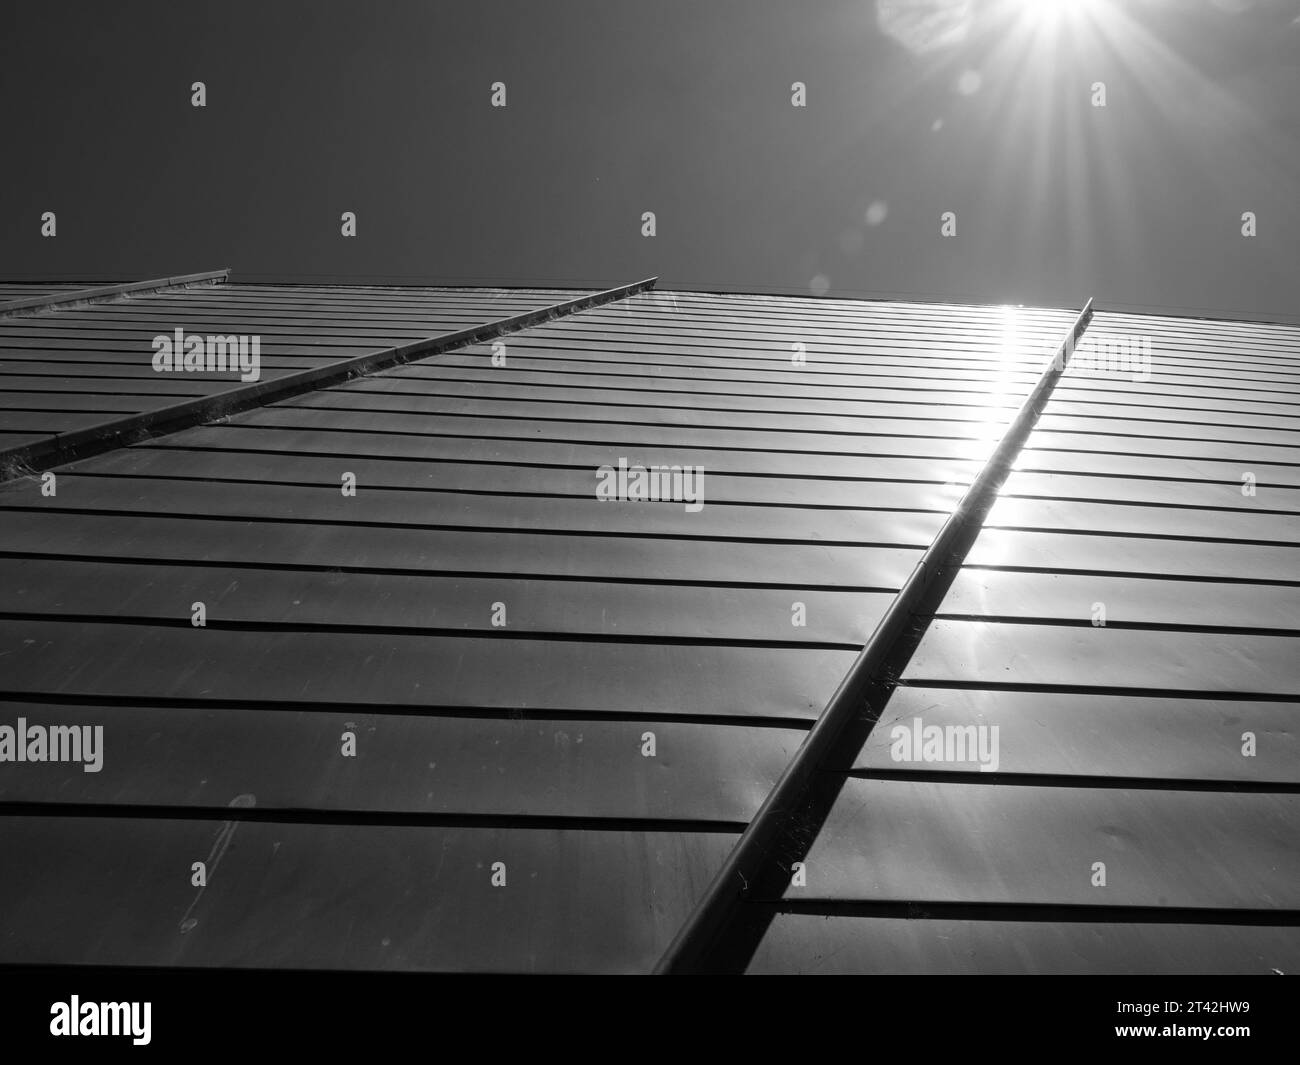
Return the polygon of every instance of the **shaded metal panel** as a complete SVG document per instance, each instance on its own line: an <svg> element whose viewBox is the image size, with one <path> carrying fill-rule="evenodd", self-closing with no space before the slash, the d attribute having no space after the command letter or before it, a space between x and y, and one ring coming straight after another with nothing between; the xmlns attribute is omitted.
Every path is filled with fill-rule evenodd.
<svg viewBox="0 0 1300 1065"><path fill-rule="evenodd" d="M1207 480L1146 480L1131 476L1081 476L1020 472L1009 477L1002 496L1037 496L1060 499L1080 499L1114 503L1131 502L1202 508L1226 508L1254 512L1284 511L1300 515L1300 486L1276 487L1266 484L1261 487L1256 473L1255 495L1247 497L1242 490L1244 482L1239 473L1235 479Z"/></svg>
<svg viewBox="0 0 1300 1065"><path fill-rule="evenodd" d="M1243 470L1252 468L1252 463L1285 464L1296 462L1297 453L1294 447L1252 443L1236 443L1224 435L1230 430L1222 430L1213 438L1200 439L1129 435L1125 436L1080 432L1056 432L1040 430L1031 435L1028 446L1032 448L1116 452L1121 454L1167 456L1183 458L1219 460L1244 463Z"/></svg>
<svg viewBox="0 0 1300 1065"><path fill-rule="evenodd" d="M877 772L979 773L978 763L898 762L891 755L895 726L914 729L918 717L924 726L999 727L999 781L1010 775L1053 775L1098 778L1300 784L1300 708L1293 703L1107 695L1090 693L1026 692L905 686L897 688L862 747L836 767ZM1243 733L1255 734L1255 756L1243 758Z"/></svg>
<svg viewBox="0 0 1300 1065"><path fill-rule="evenodd" d="M276 406L321 410L360 411L440 417L471 416L634 423L652 425L673 424L807 432L930 433L964 437L989 435L990 425L1005 421L1014 410L1002 404L945 406L942 419L931 418L937 409L931 405L883 404L862 400L835 404L834 408L819 407L807 400L761 402L743 398L717 403L709 397L694 396L692 402L667 402L660 397L642 396L640 402L615 402L570 395L563 399L546 399L539 389L528 390L530 399L447 395L405 389L399 395L347 388L324 391L294 398Z"/></svg>
<svg viewBox="0 0 1300 1065"><path fill-rule="evenodd" d="M1137 505L1011 498L1002 498L995 504L986 522L988 528L1005 527L1070 530L1082 529L1102 533L1130 533L1142 536L1194 537L1290 544L1300 544L1300 515L1178 507L1146 507Z"/></svg>
<svg viewBox="0 0 1300 1065"><path fill-rule="evenodd" d="M662 328L662 323L632 323L624 330L556 325L542 328L521 342L520 347L561 348L613 353L640 352L655 354L705 354L737 360L781 357L788 365L792 341L813 341L816 361L829 365L860 363L878 353L898 359L912 358L931 365L1016 371L1031 370L1042 361L1042 347L1027 343L1006 349L991 337L982 345L973 344L969 332L959 325L949 336L932 335L918 341L914 327L905 326L866 338L859 330L848 330L842 336L824 335L818 326L807 321L782 333L758 322L750 331L707 332L698 324L686 323L676 331Z"/></svg>
<svg viewBox="0 0 1300 1065"><path fill-rule="evenodd" d="M216 966L383 970L553 971L622 972L648 969L735 837L731 834L503 828L459 828L96 818L0 817L7 866L23 874L0 878L0 935L6 962ZM208 861L208 887L190 887L190 862ZM490 885L494 862L506 863L506 886Z"/></svg>
<svg viewBox="0 0 1300 1065"><path fill-rule="evenodd" d="M526 338L510 345L509 363L550 367L558 360L589 367L656 366L714 366L750 372L767 368L778 371L792 369L790 341L780 342L769 336L757 344L741 342L733 345L696 343L689 337L649 345L630 337L614 338L573 336L540 342ZM801 375L833 374L860 378L892 373L909 377L928 368L945 379L966 375L1006 382L1008 387L1031 385L1040 357L1002 359L999 355L983 358L952 357L952 347L894 341L848 345L839 351L818 348L811 362L795 369Z"/></svg>
<svg viewBox="0 0 1300 1065"><path fill-rule="evenodd" d="M582 380L624 380L630 387L645 381L656 387L672 387L674 382L700 381L706 388L739 381L749 388L827 388L831 390L916 387L973 389L986 392L990 383L1028 390L1037 375L1031 371L978 369L967 366L939 366L907 360L891 361L888 356L851 363L821 364L815 359L801 367L791 365L788 348L782 353L772 352L768 358L742 362L729 358L676 353L665 356L618 352L600 355L598 351L526 346L510 349L507 367L490 367L491 348L470 346L439 359L437 364L417 364L404 368L403 375L425 381L455 377L506 381L516 374L522 380L578 377Z"/></svg>
<svg viewBox="0 0 1300 1065"><path fill-rule="evenodd" d="M800 591L805 624L792 627L790 590L698 586L676 587L575 581L498 579L197 567L0 558L0 613L42 616L101 618L116 617L188 624L192 602L205 603L207 624L364 630L380 628L394 632L464 631L496 636L521 633L740 642L755 640L854 646L862 644L889 604L891 593Z"/></svg>
<svg viewBox="0 0 1300 1065"><path fill-rule="evenodd" d="M1293 926L1093 921L864 917L782 912L776 916L747 970L752 973L888 974L895 975L946 973L981 975L1039 974L1168 975L1293 973L1300 967L1300 928Z"/></svg>
<svg viewBox="0 0 1300 1065"><path fill-rule="evenodd" d="M748 430L740 428L661 426L605 422L517 421L507 418L449 417L425 420L401 415L302 409L279 406L246 414L240 424L301 429L351 429L355 431L456 436L485 441L513 439L653 447L687 447L782 451L797 454L833 455L919 455L981 461L991 449L993 440L929 435L923 432L893 436L872 436L861 432L841 434L803 433Z"/></svg>
<svg viewBox="0 0 1300 1065"><path fill-rule="evenodd" d="M981 533L966 560L967 565L1055 571L1082 570L1114 574L1207 577L1223 580L1295 581L1300 570L1300 554L1295 547L1079 534L988 529Z"/></svg>
<svg viewBox="0 0 1300 1065"><path fill-rule="evenodd" d="M17 357L0 360L0 384L7 390L21 391L25 396L38 392L57 394L68 391L89 390L99 394L167 394L169 390L177 394L204 394L216 386L229 384L230 376L217 371L187 373L181 378L167 378L158 374L147 364L141 365L136 361L125 361L121 355L112 358L104 357L92 362L69 359L25 358L21 356L48 354L36 352L19 352ZM261 363L262 377L331 361L328 357L296 360L264 358ZM60 363L57 378L48 372L53 361Z"/></svg>
<svg viewBox="0 0 1300 1065"><path fill-rule="evenodd" d="M932 412L938 403L956 411L985 410L992 406L987 380L944 386L945 382L905 381L906 387L890 387L880 380L845 388L795 378L785 383L760 377L723 379L713 377L645 376L593 373L513 370L501 366L488 370L444 366L439 362L405 367L400 371L359 380L348 386L348 391L360 394L386 394L459 396L489 399L555 399L566 402L606 402L632 405L679 404L742 409L787 410L797 405L814 412L821 410L851 414Z"/></svg>
<svg viewBox="0 0 1300 1065"><path fill-rule="evenodd" d="M0 392L0 410L80 412L84 411L97 412L102 415L115 412L137 410L165 404L170 401L169 397L126 393L102 393L89 390L80 390L86 386L80 386L76 389L60 392Z"/></svg>
<svg viewBox="0 0 1300 1065"><path fill-rule="evenodd" d="M1133 401L1158 403L1159 397L1198 397L1213 404L1262 401L1289 404L1293 389L1285 379L1279 380L1271 375L1244 378L1239 375L1231 380L1191 372L1179 373L1164 371L1152 382L1136 382L1126 377L1065 377L1054 395L1064 400L1087 398L1105 398L1111 396L1134 397Z"/></svg>
<svg viewBox="0 0 1300 1065"><path fill-rule="evenodd" d="M643 465L636 457L607 451L590 454L590 463L575 467L529 466L484 461L420 463L336 455L307 456L250 452L193 452L172 448L129 448L76 468L79 473L241 480L322 485L338 480L341 458L346 458L346 469L356 475L358 484L370 488L419 488L455 491L555 495L591 498L599 465L617 466L620 457L631 465ZM710 503L742 502L789 506L880 508L911 510L947 510L961 495L959 483L824 479L811 476L806 462L797 467L802 474L790 477L738 475L697 460L690 464L704 466L706 495ZM744 468L744 456L730 455L730 468ZM520 448L521 455L537 458L531 449Z"/></svg>
<svg viewBox="0 0 1300 1065"><path fill-rule="evenodd" d="M1235 484L1240 491L1242 476L1247 467L1238 462L1187 458L1176 456L1155 456L1079 451L1033 449L1025 448L1017 463L1017 470L1026 470L1134 477L1201 479ZM1300 466L1252 461L1247 468L1257 476L1259 483L1300 487Z"/></svg>
<svg viewBox="0 0 1300 1065"><path fill-rule="evenodd" d="M903 677L918 684L940 681L986 684L1073 686L1154 690L1255 693L1263 698L1279 696L1300 697L1300 637L1133 630L1071 626L1010 624L937 620L929 626Z"/></svg>
<svg viewBox="0 0 1300 1065"><path fill-rule="evenodd" d="M1172 907L1279 910L1300 908L1300 849L1295 846L1295 823L1300 814L1300 795L1022 786L849 778L806 859L807 885L786 887L785 896L792 900L851 900ZM1093 862L1106 863L1106 888L1093 885Z"/></svg>
<svg viewBox="0 0 1300 1065"><path fill-rule="evenodd" d="M767 476L874 479L891 478L965 484L972 478L979 465L970 459L919 457L912 455L818 455L812 460L805 454L756 450L690 447L675 443L651 447L635 443L613 444L603 441L568 443L531 440L316 430L269 429L246 425L242 419L220 426L199 428L150 442L150 448L212 448L271 453L262 457L270 461L287 452L385 458L395 467L397 460L462 461L512 463L527 468L550 464L581 466L591 470L624 457L629 464L690 463L704 466L709 476L743 473Z"/></svg>
<svg viewBox="0 0 1300 1065"><path fill-rule="evenodd" d="M946 617L978 619L982 617L1031 620L1037 619L1095 624L1097 603L1105 606L1104 624L1139 623L1146 625L1256 628L1300 632L1300 586L1247 585L1232 583L1167 580L965 569L957 576L938 613Z"/></svg>
<svg viewBox="0 0 1300 1065"><path fill-rule="evenodd" d="M237 524L197 518L8 510L0 523L0 550L39 555L43 553L103 558L238 563L423 573L541 576L664 583L685 582L792 587L822 586L897 589L920 555L919 549L655 539L647 537L561 536L520 533L493 533L279 522Z"/></svg>
<svg viewBox="0 0 1300 1065"><path fill-rule="evenodd" d="M8 337L0 327L0 354L26 360L37 359L47 362L52 373L66 366L79 367L89 364L117 367L131 365L146 367L152 373L152 338L158 329L108 336L99 331L88 331L84 336L66 337ZM302 367L334 360L321 357L349 358L376 349L376 343L363 340L326 343L322 340L291 334L277 338L269 338L263 351L264 365ZM228 371L222 379L229 383L238 379Z"/></svg>
<svg viewBox="0 0 1300 1065"><path fill-rule="evenodd" d="M1118 387L1106 388L1081 388L1062 384L1055 390L1052 407L1057 413L1078 415L1107 414L1125 416L1187 419L1197 412L1215 412L1226 415L1269 416L1269 424L1295 427L1295 419L1300 417L1300 405L1283 395L1246 389L1204 391L1188 385L1178 386L1163 385L1157 390Z"/></svg>
<svg viewBox="0 0 1300 1065"><path fill-rule="evenodd" d="M103 512L226 516L240 518L489 529L549 530L584 533L818 541L924 546L943 521L942 513L830 510L788 507L762 511L749 507L708 502L706 479L702 509L690 512L682 502L599 501L595 496L596 479L593 470L590 499L479 496L458 493L385 491L368 493L361 484L354 498L341 494L341 474L349 468L341 462L331 482L318 488L262 484L199 483L179 480L61 476L58 497L42 498L40 505L48 509L93 509ZM29 482L0 488L0 505L25 505L39 487Z"/></svg>
<svg viewBox="0 0 1300 1065"><path fill-rule="evenodd" d="M451 424L460 419L499 418L547 423L595 423L602 426L670 426L712 431L745 431L818 435L863 433L885 435L932 436L955 439L996 439L1007 412L991 407L987 414L928 420L906 416L906 411L895 411L896 417L833 417L809 413L779 414L656 406L621 407L598 405L483 400L429 396L399 396L325 391L274 404L275 409L297 409L340 412L339 426L345 426L359 417L400 430L415 419Z"/></svg>
<svg viewBox="0 0 1300 1065"><path fill-rule="evenodd" d="M855 656L852 651L699 645L591 643L577 641L335 633L297 633L34 621L0 621L0 654L5 660L5 689L18 696L41 693L147 699L253 700L308 705L366 704L408 708L468 707L697 716L725 716L811 719ZM97 648L92 659L83 652L88 645Z"/></svg>
<svg viewBox="0 0 1300 1065"><path fill-rule="evenodd" d="M81 764L47 762L0 766L0 801L223 808L239 795L254 794L259 809L530 817L615 818L736 823L737 830L753 813L805 732L801 729L654 720L538 720L400 715L348 711L62 705L0 701L1 721L13 727L20 716L32 725L103 726L102 762L97 772L85 772ZM356 735L356 757L341 757L344 731ZM644 756L649 731L655 740L654 757Z"/></svg>
<svg viewBox="0 0 1300 1065"><path fill-rule="evenodd" d="M1245 430L1236 438L1248 440L1259 439L1287 442L1287 433L1295 433L1299 428L1296 410L1274 405L1277 409L1271 415L1262 404L1240 403L1234 407L1186 409L1186 400L1165 395L1165 405L1149 405L1131 405L1120 402L1098 403L1074 403L1055 401L1051 406L1053 421L1044 420L1044 429L1071 424L1087 428L1090 421L1102 422L1101 432L1117 418L1128 423L1128 430L1157 435L1197 435L1195 428L1204 429L1204 423L1196 420L1211 417L1216 430L1226 427ZM1265 435L1257 435L1255 430L1269 430Z"/></svg>
<svg viewBox="0 0 1300 1065"><path fill-rule="evenodd" d="M42 434L54 434L96 424L104 419L105 415L90 413L64 413L46 410L24 411L0 410L0 431L15 432L32 432Z"/></svg>
<svg viewBox="0 0 1300 1065"><path fill-rule="evenodd" d="M1243 425L1239 415L1234 419L1219 414L1208 426L1202 415L1180 420L1157 420L1118 416L1067 417L1048 411L1039 422L1039 431L1046 436L1076 434L1083 438L1093 434L1112 434L1133 437L1137 443L1133 450L1143 450L1147 440L1171 441L1181 439L1267 445L1279 448L1300 446L1300 437L1293 428L1256 428L1252 426L1261 419L1250 418L1252 425Z"/></svg>

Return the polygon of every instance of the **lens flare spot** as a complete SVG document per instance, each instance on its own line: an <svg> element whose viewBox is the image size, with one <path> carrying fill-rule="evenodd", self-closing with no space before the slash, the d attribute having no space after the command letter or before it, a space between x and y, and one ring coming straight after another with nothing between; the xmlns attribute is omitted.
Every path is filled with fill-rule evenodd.
<svg viewBox="0 0 1300 1065"><path fill-rule="evenodd" d="M958 78L956 84L957 92L965 96L971 96L978 92L982 85L982 78L978 71L971 69L967 69Z"/></svg>

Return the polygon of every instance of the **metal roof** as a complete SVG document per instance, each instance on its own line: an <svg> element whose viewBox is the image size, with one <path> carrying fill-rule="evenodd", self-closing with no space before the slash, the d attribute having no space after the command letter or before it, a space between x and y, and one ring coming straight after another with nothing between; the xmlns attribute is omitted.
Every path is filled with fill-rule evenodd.
<svg viewBox="0 0 1300 1065"><path fill-rule="evenodd" d="M0 763L0 841L16 874L0 880L0 962L426 970L649 971L717 893L727 894L728 922L708 929L696 966L741 971L1293 970L1300 963L1295 650L1299 329L1098 313L1039 414L933 609L909 620L913 650L813 767L809 808L781 817L760 883L720 886L716 878L959 502L976 489L1077 311L652 292L625 295L322 388L258 396L252 408L55 467L56 495L30 464L0 488L0 723L103 724L104 766ZM1 446L57 451L60 434L244 387L228 374L155 374L148 339L160 331L259 333L268 379L562 305L574 292L273 287L223 284L0 319ZM890 729L919 717L928 724L1000 726L997 770L892 760ZM599 468L702 466L705 505L598 499ZM1083 372L1085 344L1107 334L1152 340L1152 377ZM207 886L192 885L192 862L206 863Z"/></svg>

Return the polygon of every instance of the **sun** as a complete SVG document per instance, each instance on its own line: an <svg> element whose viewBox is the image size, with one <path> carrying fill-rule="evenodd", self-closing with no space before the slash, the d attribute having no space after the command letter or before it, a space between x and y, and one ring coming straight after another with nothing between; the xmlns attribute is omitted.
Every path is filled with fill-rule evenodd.
<svg viewBox="0 0 1300 1065"><path fill-rule="evenodd" d="M1023 18L1034 25L1049 28L1055 28L1085 16L1095 14L1098 9L1104 6L1107 0L1013 0L1014 6L1019 8Z"/></svg>

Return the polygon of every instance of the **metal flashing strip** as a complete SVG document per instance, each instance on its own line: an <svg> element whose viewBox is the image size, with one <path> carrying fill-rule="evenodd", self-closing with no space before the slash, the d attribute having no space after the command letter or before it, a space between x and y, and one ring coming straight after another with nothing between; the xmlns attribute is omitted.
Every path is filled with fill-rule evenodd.
<svg viewBox="0 0 1300 1065"><path fill-rule="evenodd" d="M916 615L933 614L947 592L997 496L1093 315L1093 300L1089 299L1043 370L1032 392L1026 397L988 459L917 564L802 743L655 968L660 975L716 971L720 944L736 920L741 904L754 895L761 876L772 873L770 857L790 857L781 848L783 839L801 854L815 833L799 832L799 842L787 840L808 802L813 781L849 724L863 709L881 709L925 628L916 624Z"/></svg>
<svg viewBox="0 0 1300 1065"><path fill-rule="evenodd" d="M141 413L121 417L23 445L0 451L0 481L7 481L158 436L174 432L416 360L485 341L593 307L613 302L652 288L658 279L654 277L566 301L480 325L364 354L360 356Z"/></svg>
<svg viewBox="0 0 1300 1065"><path fill-rule="evenodd" d="M58 307L74 307L111 301L125 295L142 295L199 285L224 283L229 277L229 267L216 270L156 279L71 290L0 303L0 318L36 313Z"/></svg>

